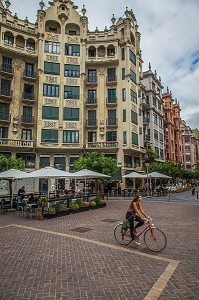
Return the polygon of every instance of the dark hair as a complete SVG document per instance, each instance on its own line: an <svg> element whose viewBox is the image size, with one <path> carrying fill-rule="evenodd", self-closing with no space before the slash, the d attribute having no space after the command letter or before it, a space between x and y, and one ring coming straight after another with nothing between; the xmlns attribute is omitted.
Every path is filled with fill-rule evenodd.
<svg viewBox="0 0 199 300"><path fill-rule="evenodd" d="M133 203L137 201L139 197L140 196L142 196L140 194L136 194L136 196L135 194L130 204L130 207L133 207Z"/></svg>

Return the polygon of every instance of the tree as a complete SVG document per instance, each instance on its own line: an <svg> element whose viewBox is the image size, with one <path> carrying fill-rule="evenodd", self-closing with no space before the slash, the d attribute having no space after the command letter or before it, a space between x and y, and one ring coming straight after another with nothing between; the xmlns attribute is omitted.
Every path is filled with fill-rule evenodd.
<svg viewBox="0 0 199 300"><path fill-rule="evenodd" d="M146 149L146 153L148 154L148 159L146 160L150 163L154 162L156 158L159 158L159 155L151 149Z"/></svg>
<svg viewBox="0 0 199 300"><path fill-rule="evenodd" d="M25 170L24 169L24 164L22 159L20 158L16 159L18 158L12 157L7 158L3 155L0 155L0 170L1 172L4 171L11 169Z"/></svg>
<svg viewBox="0 0 199 300"><path fill-rule="evenodd" d="M91 152L90 154L88 151L84 157L74 161L74 166L76 170L88 169L97 172L102 173L106 175L112 176L116 172L118 168L116 159L115 159L111 157L106 157L103 153Z"/></svg>

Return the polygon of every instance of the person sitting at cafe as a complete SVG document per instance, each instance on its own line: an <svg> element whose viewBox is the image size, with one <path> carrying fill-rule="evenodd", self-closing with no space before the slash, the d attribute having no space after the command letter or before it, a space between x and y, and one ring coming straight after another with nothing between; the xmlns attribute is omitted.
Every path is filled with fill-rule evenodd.
<svg viewBox="0 0 199 300"><path fill-rule="evenodd" d="M18 209L22 209L23 200L25 196L26 192L25 194L25 188L23 185L22 188L21 187L18 191L17 197L18 205Z"/></svg>
<svg viewBox="0 0 199 300"><path fill-rule="evenodd" d="M34 203L36 202L36 200L33 193L31 193L28 199L28 203L31 203L29 204Z"/></svg>

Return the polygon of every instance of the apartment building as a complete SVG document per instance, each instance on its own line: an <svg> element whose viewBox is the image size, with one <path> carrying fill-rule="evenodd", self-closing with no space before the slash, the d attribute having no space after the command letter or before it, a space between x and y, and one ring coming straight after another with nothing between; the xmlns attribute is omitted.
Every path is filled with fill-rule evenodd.
<svg viewBox="0 0 199 300"><path fill-rule="evenodd" d="M49 7L44 11L44 1L40 1L35 24L30 23L28 19L20 20L17 15L12 15L10 9L10 1L5 1L5 8L0 0L0 23L1 29L0 52L0 153L9 156L21 157L25 162L26 169L36 169L49 165L69 171L73 171L73 162L80 157L87 151L93 151L102 152L117 159L118 166L122 167L123 171L141 168L144 153L142 116L141 107L140 86L142 78L142 60L140 48L140 35L135 17L132 10L125 9L124 16L116 20L113 15L110 28L103 31L97 29L93 32L88 30L88 20L85 7L81 10L81 16L77 11L77 7L72 1L64 0L49 1ZM159 151L163 151L162 144L157 144ZM159 82L154 78L155 85L160 86ZM155 94L157 101L159 96Z"/></svg>
<svg viewBox="0 0 199 300"><path fill-rule="evenodd" d="M162 95L164 111L165 115L164 126L164 132L165 154L165 160L167 161L171 161L175 163L182 163L182 143L181 126L181 122L180 111L181 111L179 103L177 100L173 100L172 95L167 86L167 92Z"/></svg>
<svg viewBox="0 0 199 300"><path fill-rule="evenodd" d="M183 162L185 169L189 170L194 169L195 169L195 165L197 161L197 146L196 139L194 135L193 130L188 126L184 120L182 120L181 124L182 136L182 140L183 158Z"/></svg>
<svg viewBox="0 0 199 300"><path fill-rule="evenodd" d="M199 161L199 131L196 127L196 129L192 129L194 137L195 137L196 141L196 147L197 161Z"/></svg>
<svg viewBox="0 0 199 300"><path fill-rule="evenodd" d="M143 72L143 78L141 82L141 96L142 98L141 103L143 119L143 134L144 144L145 148L150 148L157 153L159 157L156 161L165 162L164 149L164 131L163 127L164 123L164 116L162 96L162 89L163 87L161 83L161 77L157 78L157 73L155 70L154 74L151 70L151 66L149 63L149 68L147 72Z"/></svg>

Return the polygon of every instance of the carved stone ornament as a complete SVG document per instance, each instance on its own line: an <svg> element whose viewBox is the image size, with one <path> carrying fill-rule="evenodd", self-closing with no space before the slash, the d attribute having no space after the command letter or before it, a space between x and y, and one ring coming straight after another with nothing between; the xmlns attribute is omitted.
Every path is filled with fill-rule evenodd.
<svg viewBox="0 0 199 300"><path fill-rule="evenodd" d="M48 121L44 121L44 128L57 128L57 123L55 122Z"/></svg>
<svg viewBox="0 0 199 300"><path fill-rule="evenodd" d="M105 74L105 68L101 67L99 69L99 75L101 76Z"/></svg>
<svg viewBox="0 0 199 300"><path fill-rule="evenodd" d="M66 104L67 107L77 107L78 105L78 101L76 100L66 100L65 104Z"/></svg>

